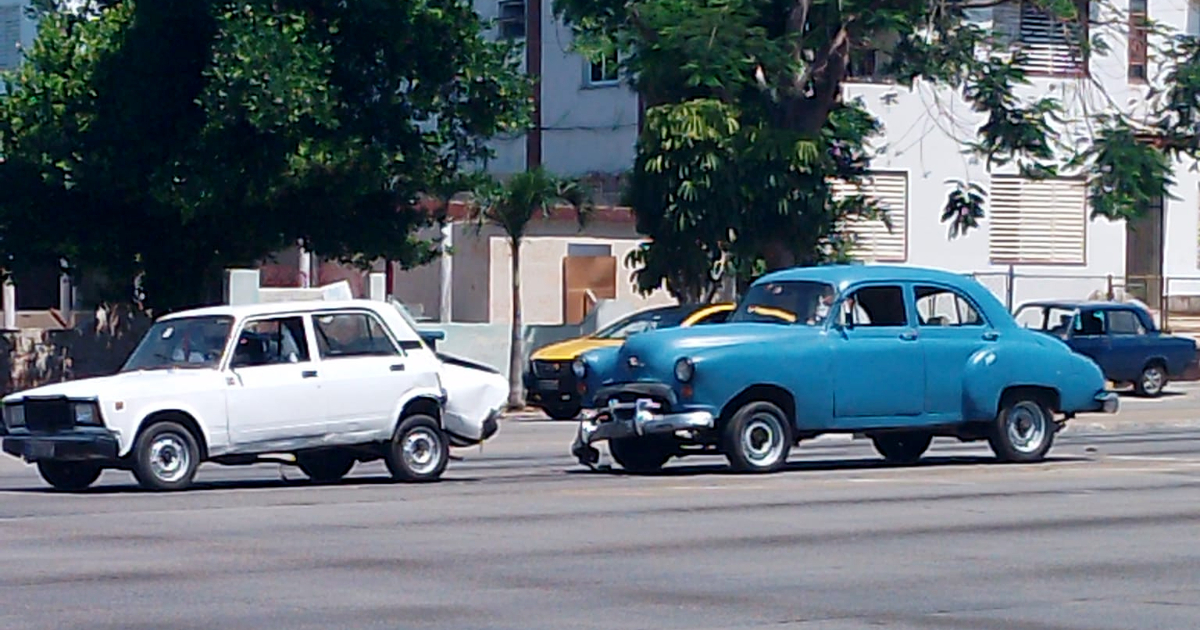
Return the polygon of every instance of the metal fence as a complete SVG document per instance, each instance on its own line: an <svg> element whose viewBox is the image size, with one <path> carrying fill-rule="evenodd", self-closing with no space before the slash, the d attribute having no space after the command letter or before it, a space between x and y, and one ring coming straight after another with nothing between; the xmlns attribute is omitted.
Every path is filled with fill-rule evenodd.
<svg viewBox="0 0 1200 630"><path fill-rule="evenodd" d="M1014 265L1003 271L972 272L968 273L994 292L1011 311L1024 302L1055 299L1072 300L1092 299L1107 300L1136 299L1148 307L1161 329L1170 330L1173 319L1180 325L1191 326L1193 318L1200 328L1200 276L1090 274L1053 274L1020 272Z"/></svg>

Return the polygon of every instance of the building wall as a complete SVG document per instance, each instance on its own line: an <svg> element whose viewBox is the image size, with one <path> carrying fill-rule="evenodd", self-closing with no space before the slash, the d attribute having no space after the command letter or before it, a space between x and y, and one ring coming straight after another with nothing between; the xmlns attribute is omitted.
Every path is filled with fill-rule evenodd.
<svg viewBox="0 0 1200 630"><path fill-rule="evenodd" d="M596 88L586 84L587 63L582 56L570 51L572 36L569 28L556 22L553 15L552 0L527 0L542 2L542 80L541 84L543 165L559 174L580 175L592 172L614 172L627 169L632 160L638 120L636 97L625 82ZM510 173L525 170L526 145L523 137L495 140L491 144L497 155L488 163L489 170L498 173ZM494 19L498 14L498 0L475 0L476 11L483 19Z"/></svg>
<svg viewBox="0 0 1200 630"><path fill-rule="evenodd" d="M905 263L978 273L991 286L1002 287L1008 264L993 261L989 251L990 218L971 234L951 239L940 217L949 188L945 180L972 180L988 187L991 178L985 165L962 154L962 141L974 138L982 119L950 91L932 89L920 83L912 90L894 85L850 83L845 86L846 97L861 97L883 122L886 134L877 142L880 154L873 164L876 169L905 173L908 179ZM564 173L625 170L633 164L638 99L627 87L588 88L585 84L586 61L570 52L570 29L552 22L551 0L543 0L542 85L543 156L547 168ZM1106 288L1112 275L1120 285L1125 274L1125 223L1089 218L1087 222L1084 262L1065 264L1017 264L1018 275L1049 277L1016 283L1016 301L1045 297L1082 297ZM1124 32L1108 32L1104 38L1111 51L1089 59L1089 70L1103 87L1075 79L1035 78L1022 92L1029 97L1053 94L1080 114L1119 107L1129 112L1144 108L1149 88L1127 80L1127 41ZM1168 293L1200 293L1200 176L1190 171L1192 164L1179 164L1172 198L1165 200L1165 230L1164 273L1175 278L1168 282ZM1200 9L1197 2L1149 1L1149 19L1200 35ZM1012 6L975 10L975 17L986 28L1012 26ZM1093 3L1093 20L1123 23L1125 14L1111 15L1098 3ZM1065 132L1067 141L1086 139L1091 133L1085 124ZM524 144L520 145L522 159L505 157L498 161L515 169L523 167ZM498 294L493 317L507 311L507 297ZM535 260L557 255L550 246L532 253ZM493 264L507 259L503 251L494 248L488 253ZM550 313L549 298L535 295L534 302ZM476 5L494 12L495 1L479 0ZM1150 52L1150 77L1156 76L1154 53ZM502 284L493 278L493 290Z"/></svg>

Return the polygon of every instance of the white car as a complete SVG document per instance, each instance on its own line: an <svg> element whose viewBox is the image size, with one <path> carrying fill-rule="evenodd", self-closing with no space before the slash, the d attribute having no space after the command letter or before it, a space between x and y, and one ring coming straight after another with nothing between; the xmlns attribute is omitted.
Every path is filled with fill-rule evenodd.
<svg viewBox="0 0 1200 630"><path fill-rule="evenodd" d="M499 415L507 397L507 381L492 368L437 354L427 346L403 310L383 302L358 300L341 302L306 302L213 307L172 314L156 321L117 375L47 385L3 398L4 452L35 463L42 477L57 489L78 490L90 486L105 468L130 469L143 487L169 491L189 486L201 461L235 465L272 461L294 462L313 481L328 482L343 478L357 462L383 458L393 478L429 482L440 478L449 458L448 447L479 444L497 432Z"/></svg>

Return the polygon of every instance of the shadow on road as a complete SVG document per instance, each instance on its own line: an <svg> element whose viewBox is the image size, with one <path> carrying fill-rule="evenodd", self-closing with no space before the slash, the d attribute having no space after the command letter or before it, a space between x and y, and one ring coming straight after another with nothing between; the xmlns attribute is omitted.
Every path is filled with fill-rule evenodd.
<svg viewBox="0 0 1200 630"><path fill-rule="evenodd" d="M989 464L995 466L1017 466L1021 465L999 462L991 456L931 456L909 465L889 463L879 458L864 458L789 462L783 470L772 475L797 474L809 472L862 471L896 469L932 469ZM270 479L258 478L196 482L181 494L211 491L231 490L320 488L366 486L395 486L403 488L427 487L434 488L441 484L397 482L384 475L351 477L335 483L314 483L296 471L295 477ZM712 462L671 465L656 473L632 473L615 466L594 470L579 466L562 470L561 475L600 475L666 477L731 476L745 477L750 475L730 470L725 462L713 456L704 456L712 458ZM132 481L126 484L95 486L80 492L62 492L46 486L11 488L0 488L4 492L53 495L95 495L180 494L179 492L159 492L142 489ZM465 484L484 483L491 481L511 482L529 475L503 475L496 477L456 476L443 479L441 483ZM1087 457L1046 457L1043 463L1055 463L1089 461ZM543 473L537 478L558 477L558 472L547 475Z"/></svg>
<svg viewBox="0 0 1200 630"><path fill-rule="evenodd" d="M867 458L809 461L790 461L781 472L772 474L866 470L909 469L926 468L930 469L987 464L998 466L1018 466L1022 464L1003 463L990 456L929 456L914 464L893 464L878 458ZM583 468L568 470L567 474L613 474L625 476L680 477L708 475L715 476L747 476L753 473L741 473L731 470L725 462L715 462L710 464L692 464L669 466L655 473L632 473L616 467L598 470L592 470ZM1026 464L1032 466L1048 463L1059 463L1091 460L1086 457L1059 456L1047 458L1038 464Z"/></svg>

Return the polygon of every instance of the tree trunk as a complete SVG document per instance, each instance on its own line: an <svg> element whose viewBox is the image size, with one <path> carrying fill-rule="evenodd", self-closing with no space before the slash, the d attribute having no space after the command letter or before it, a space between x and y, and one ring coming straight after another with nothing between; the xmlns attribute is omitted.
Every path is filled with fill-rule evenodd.
<svg viewBox="0 0 1200 630"><path fill-rule="evenodd" d="M524 396L522 379L523 367L523 330L520 283L520 240L513 238L510 242L511 260L511 302L512 306L511 321L509 374L510 392L508 404L511 409L519 409L524 407Z"/></svg>

